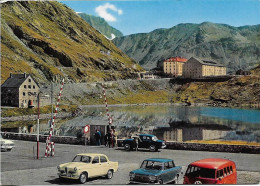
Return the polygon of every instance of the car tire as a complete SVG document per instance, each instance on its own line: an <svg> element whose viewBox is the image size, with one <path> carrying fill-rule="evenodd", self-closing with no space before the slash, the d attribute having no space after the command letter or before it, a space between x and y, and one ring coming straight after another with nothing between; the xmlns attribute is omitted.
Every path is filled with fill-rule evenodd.
<svg viewBox="0 0 260 186"><path fill-rule="evenodd" d="M107 175L106 174L107 179L111 179L113 176L113 170L108 170Z"/></svg>
<svg viewBox="0 0 260 186"><path fill-rule="evenodd" d="M130 151L131 149L131 148L130 144L125 144L124 147L125 150Z"/></svg>
<svg viewBox="0 0 260 186"><path fill-rule="evenodd" d="M81 173L79 178L79 182L83 184L87 181L88 177L87 173Z"/></svg>
<svg viewBox="0 0 260 186"><path fill-rule="evenodd" d="M59 175L59 179L61 182L65 182L66 180L66 178L64 178L60 176Z"/></svg>
<svg viewBox="0 0 260 186"><path fill-rule="evenodd" d="M161 179L157 182L161 185L164 184L162 179Z"/></svg>
<svg viewBox="0 0 260 186"><path fill-rule="evenodd" d="M202 184L202 182L198 180L193 183L195 184Z"/></svg>
<svg viewBox="0 0 260 186"><path fill-rule="evenodd" d="M150 151L153 152L157 151L158 150L155 145L151 145L149 148Z"/></svg>

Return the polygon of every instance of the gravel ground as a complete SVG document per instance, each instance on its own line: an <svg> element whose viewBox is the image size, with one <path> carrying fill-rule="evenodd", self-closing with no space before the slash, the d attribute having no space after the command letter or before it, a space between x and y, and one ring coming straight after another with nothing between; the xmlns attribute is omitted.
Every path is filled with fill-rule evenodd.
<svg viewBox="0 0 260 186"><path fill-rule="evenodd" d="M102 146L98 147L94 146L88 146L86 147L78 145L55 144L55 157L44 158L45 147L45 143L40 143L40 160L35 159L35 153L36 142L20 141L15 141L16 148L9 152L1 152L1 185L28 185L71 184L79 184L74 181L62 182L58 179L56 166L60 164L71 161L75 154L84 152L103 153L107 155L111 161L119 161L119 171L115 173L113 178L110 180L103 178L90 179L86 184L92 185L95 184L109 184L113 185L118 184L128 184L128 175L130 171L138 168L144 159L153 157L168 158L174 159L176 165L179 165L183 167L183 172L185 172L188 164L196 160L210 157L217 158L227 158L236 162L238 173L238 184L259 184L260 180L260 154L246 154L214 152L196 151L166 150L166 149L159 151L161 152L153 153L146 150L134 152L136 151L127 152L120 149L112 149ZM183 183L182 175L179 180L179 184Z"/></svg>

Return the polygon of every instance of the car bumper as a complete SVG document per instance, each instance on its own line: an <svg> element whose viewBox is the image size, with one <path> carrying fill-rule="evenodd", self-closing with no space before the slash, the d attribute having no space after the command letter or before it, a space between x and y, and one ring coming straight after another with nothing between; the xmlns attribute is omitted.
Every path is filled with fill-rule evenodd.
<svg viewBox="0 0 260 186"><path fill-rule="evenodd" d="M162 149L166 148L166 145L162 145L161 147Z"/></svg>
<svg viewBox="0 0 260 186"><path fill-rule="evenodd" d="M147 185L156 184L160 184L157 182L145 182L131 181L130 179L129 183L132 184L136 184Z"/></svg>
<svg viewBox="0 0 260 186"><path fill-rule="evenodd" d="M79 179L79 176L77 175L69 174L65 174L57 173L59 177L69 179Z"/></svg>
<svg viewBox="0 0 260 186"><path fill-rule="evenodd" d="M4 144L5 145L1 145L1 151L4 150L4 151L8 150L12 150L10 149L14 148L14 145Z"/></svg>

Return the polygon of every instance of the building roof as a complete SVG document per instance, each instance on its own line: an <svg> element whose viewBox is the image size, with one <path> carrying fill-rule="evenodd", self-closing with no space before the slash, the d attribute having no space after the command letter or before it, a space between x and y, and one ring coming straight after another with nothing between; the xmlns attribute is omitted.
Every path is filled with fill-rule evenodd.
<svg viewBox="0 0 260 186"><path fill-rule="evenodd" d="M164 62L186 62L188 59L178 56L174 56L176 57L171 57L165 60Z"/></svg>
<svg viewBox="0 0 260 186"><path fill-rule="evenodd" d="M19 88L21 85L30 75L26 74L11 74L9 78L1 85L2 89L3 87L14 88Z"/></svg>
<svg viewBox="0 0 260 186"><path fill-rule="evenodd" d="M193 57L192 56L189 60L193 58L194 59L196 60L203 65L215 66L224 67L225 67L225 66L216 62L209 60L205 60Z"/></svg>
<svg viewBox="0 0 260 186"><path fill-rule="evenodd" d="M190 165L199 167L203 168L214 169L220 169L224 167L228 164L230 164L234 165L234 162L226 159L214 158L206 158L208 159L204 159L196 161L190 164Z"/></svg>

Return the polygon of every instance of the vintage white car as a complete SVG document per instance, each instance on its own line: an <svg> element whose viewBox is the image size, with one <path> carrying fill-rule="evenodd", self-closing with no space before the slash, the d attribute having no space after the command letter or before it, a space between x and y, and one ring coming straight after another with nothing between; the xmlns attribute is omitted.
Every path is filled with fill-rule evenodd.
<svg viewBox="0 0 260 186"><path fill-rule="evenodd" d="M61 180L68 179L77 179L81 182L79 183L84 183L86 182L88 178L103 176L105 176L109 179L113 178L113 173L117 171L118 169L118 162L114 162L110 161L109 160L107 156L103 154L88 153L84 153L82 154L77 154L72 161L68 163L62 164L57 167L58 171L58 175Z"/></svg>
<svg viewBox="0 0 260 186"><path fill-rule="evenodd" d="M14 142L10 140L5 139L4 140L0 134L0 141L1 147L1 151L11 151L14 146Z"/></svg>

